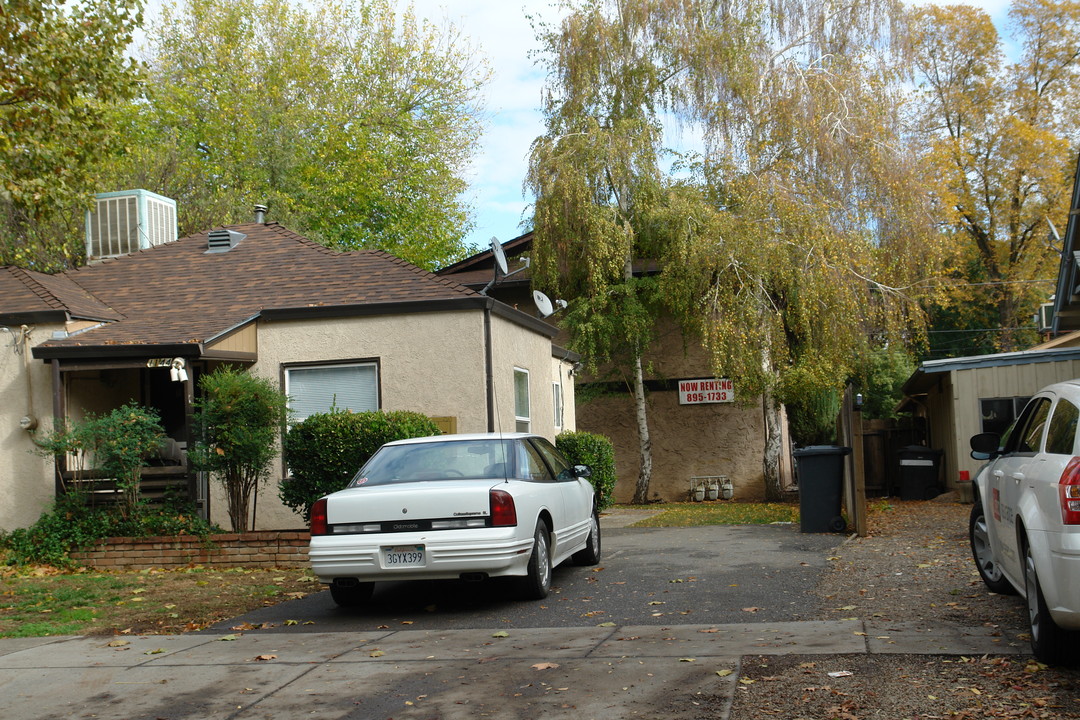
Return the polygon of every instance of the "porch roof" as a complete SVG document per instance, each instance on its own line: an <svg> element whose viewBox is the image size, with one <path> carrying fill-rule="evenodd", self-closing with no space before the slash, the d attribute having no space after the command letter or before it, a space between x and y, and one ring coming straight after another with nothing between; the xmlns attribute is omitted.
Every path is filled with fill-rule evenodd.
<svg viewBox="0 0 1080 720"><path fill-rule="evenodd" d="M116 308L111 316L100 315L101 325L63 338L49 340L33 348L35 358L131 356L148 353L199 357L205 345L258 317L341 316L447 310L483 306L491 301L451 279L437 276L382 251L338 252L313 242L275 223L251 223L227 228L245 236L228 251L207 253L209 233L200 233L173 242L63 273L52 280L57 286L79 291L75 296L104 308ZM522 313L521 324L534 325ZM0 310L8 307L0 294Z"/></svg>

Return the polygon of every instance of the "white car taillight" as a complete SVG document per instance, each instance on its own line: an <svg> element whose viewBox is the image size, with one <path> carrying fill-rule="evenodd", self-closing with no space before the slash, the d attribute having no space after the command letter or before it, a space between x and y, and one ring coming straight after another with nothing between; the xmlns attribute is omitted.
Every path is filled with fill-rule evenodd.
<svg viewBox="0 0 1080 720"><path fill-rule="evenodd" d="M1073 457L1069 462L1063 472L1058 484L1063 524L1069 525L1080 524L1080 457Z"/></svg>
<svg viewBox="0 0 1080 720"><path fill-rule="evenodd" d="M517 525L516 508L513 498L509 493L503 490L494 489L490 491L490 509L491 523L492 527L504 527Z"/></svg>
<svg viewBox="0 0 1080 720"><path fill-rule="evenodd" d="M319 536L328 534L327 511L327 502L326 498L321 498L311 507L310 522L310 536Z"/></svg>

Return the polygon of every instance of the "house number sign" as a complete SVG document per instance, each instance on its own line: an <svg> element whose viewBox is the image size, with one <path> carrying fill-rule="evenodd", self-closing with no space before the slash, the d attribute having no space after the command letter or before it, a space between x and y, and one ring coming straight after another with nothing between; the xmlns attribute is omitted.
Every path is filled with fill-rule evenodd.
<svg viewBox="0 0 1080 720"><path fill-rule="evenodd" d="M734 402L735 397L733 381L728 378L708 378L706 379L690 379L678 381L679 401L681 405L716 403L727 403Z"/></svg>

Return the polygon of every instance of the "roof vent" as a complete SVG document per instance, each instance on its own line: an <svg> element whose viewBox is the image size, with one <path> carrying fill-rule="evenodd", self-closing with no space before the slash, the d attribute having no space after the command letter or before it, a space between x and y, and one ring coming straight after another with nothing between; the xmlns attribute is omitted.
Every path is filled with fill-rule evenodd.
<svg viewBox="0 0 1080 720"><path fill-rule="evenodd" d="M233 230L223 229L210 231L208 235L208 248L205 254L214 253L220 253L229 251L245 238L245 234Z"/></svg>
<svg viewBox="0 0 1080 720"><path fill-rule="evenodd" d="M256 204L254 207L254 223L261 224L265 223L265 216L268 209L266 205L260 204Z"/></svg>

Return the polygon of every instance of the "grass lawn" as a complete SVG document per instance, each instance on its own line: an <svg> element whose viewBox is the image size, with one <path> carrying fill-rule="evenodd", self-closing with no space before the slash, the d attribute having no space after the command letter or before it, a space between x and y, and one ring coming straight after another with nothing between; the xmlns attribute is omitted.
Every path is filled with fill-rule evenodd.
<svg viewBox="0 0 1080 720"><path fill-rule="evenodd" d="M799 504L789 503L751 503L716 501L714 502L680 503L668 503L657 505L634 506L628 505L619 507L659 510L659 514L634 523L632 527L681 527L715 525L768 524L777 522L794 523L799 521Z"/></svg>
<svg viewBox="0 0 1080 720"><path fill-rule="evenodd" d="M60 572L50 568L35 568L28 572L7 571L0 575L0 638L65 635L174 634L199 629L255 609L321 590L322 586L304 569L259 570L196 568L178 571L78 572Z"/></svg>

